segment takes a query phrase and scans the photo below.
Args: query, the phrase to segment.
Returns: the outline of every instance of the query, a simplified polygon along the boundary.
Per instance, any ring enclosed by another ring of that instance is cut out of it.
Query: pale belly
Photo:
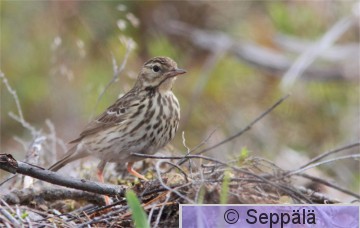
[[[155,106],[146,111],[134,121],[125,122],[121,125],[110,128],[101,133],[107,136],[102,138],[96,135],[85,140],[83,146],[88,152],[90,154],[104,161],[120,163],[133,162],[145,159],[144,158],[130,155],[133,153],[138,153],[152,155],[171,141],[174,137],[178,126],[180,115],[179,108],[171,107],[164,105],[159,108],[159,106]],[[100,138],[97,140],[94,138]]]

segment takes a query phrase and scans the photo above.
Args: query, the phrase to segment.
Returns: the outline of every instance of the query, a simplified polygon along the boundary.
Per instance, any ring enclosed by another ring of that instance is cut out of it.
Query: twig
[[[21,124],[24,128],[29,130],[34,138],[38,136],[39,135],[40,135],[41,130],[37,130],[29,123],[24,119],[17,115],[12,112],[9,112],[8,115],[13,119]]]
[[[163,216],[163,211],[169,200],[171,195],[169,192],[167,195],[166,193],[166,198],[164,202],[163,202],[158,214],[156,220],[155,224],[153,226],[154,228],[158,227],[158,225],[160,221],[162,214]],[[149,225],[150,223],[150,219],[151,219],[149,216]]]
[[[156,172],[161,185],[165,188],[171,192],[172,192],[182,198],[188,201],[189,202],[194,204],[195,202],[189,198],[177,191],[176,189],[181,187],[173,188],[172,188],[168,186],[164,183],[162,178],[161,176],[160,169],[160,165],[165,161],[158,161],[156,164]],[[186,186],[192,183],[189,183],[182,186],[182,187]]]
[[[186,142],[185,133],[183,130],[182,135],[182,142],[183,146],[187,149],[187,154],[185,155],[189,155],[191,152],[190,148],[186,145]]]
[[[123,199],[121,200],[116,201],[109,205],[103,206],[96,208],[91,208],[88,210],[83,210],[81,211],[82,213],[92,215],[101,211],[106,210],[115,206],[123,203],[127,201],[124,199]],[[75,219],[75,216],[74,218],[67,220],[67,222],[71,221]]]
[[[191,152],[191,150],[186,144],[185,132],[183,130],[182,135],[182,143],[183,145],[187,150],[186,156],[187,154],[188,156]],[[192,163],[190,159],[189,161],[189,166],[188,168],[190,172],[191,177],[193,176]],[[170,168],[165,172],[167,173],[171,171],[174,167],[172,167]]]
[[[186,153],[189,154],[196,151],[198,149],[202,146],[205,145],[216,131],[217,130],[217,126],[215,129],[211,131],[209,135],[199,144],[193,148],[189,151]]]
[[[39,163],[39,158],[43,153],[43,145],[42,147],[43,142],[47,139],[45,138],[47,137],[39,135],[41,136],[36,137],[31,143],[26,153],[25,159],[24,162],[30,164],[34,165],[38,165]],[[23,188],[27,188],[31,186],[33,184],[34,180],[34,179],[28,176],[25,176],[21,179],[23,179]]]
[[[1,201],[0,206],[0,213],[4,215],[9,221],[10,219],[11,224],[20,227],[20,224],[18,220],[12,216],[12,215],[16,213],[13,208],[10,207],[9,204],[2,199],[0,198]],[[7,210],[4,209],[2,205],[4,205],[8,210]],[[8,211],[9,210],[11,213],[8,212]]]
[[[283,101],[287,99],[290,95],[286,95],[283,97],[274,104],[264,112],[260,115],[243,129],[240,130],[240,131],[224,140],[208,148],[202,150],[196,153],[197,154],[202,154],[218,147],[240,136],[247,131],[250,130],[253,125],[259,121],[283,102]],[[184,156],[183,160],[182,160],[177,164],[179,165],[183,164],[188,158],[188,156]]]
[[[195,158],[202,159],[214,162],[223,165],[232,169],[235,171],[257,178],[263,181],[264,183],[281,190],[287,193],[292,197],[300,202],[301,202],[301,199],[307,203],[311,203],[311,201],[303,195],[299,193],[288,187],[286,187],[278,185],[271,180],[268,180],[268,179],[256,174],[240,168],[230,165],[226,163],[210,157],[208,157],[201,155],[190,155],[187,157],[188,159]],[[134,153],[130,155],[146,158],[167,159],[182,159],[185,157],[181,156],[161,156],[149,155]],[[159,178],[160,178],[160,174],[158,169],[157,171]],[[171,190],[165,185],[162,185],[169,190]],[[163,179],[159,179],[162,183],[163,184],[162,180]]]
[[[25,142],[24,140],[17,136],[14,136],[13,139],[20,144],[22,145],[20,146],[22,146],[24,151],[28,150],[28,142]]]
[[[22,218],[21,212],[19,206],[20,205],[15,205],[17,218],[23,223],[26,221]]]
[[[96,102],[92,113],[95,113],[95,109],[96,110],[101,99],[107,90],[118,78],[120,74],[125,68],[128,58],[130,53],[133,48],[133,43],[132,45],[131,41],[126,41],[129,43],[126,43],[126,52],[123,60],[119,68],[117,64],[114,56],[112,57],[113,69],[113,76],[112,78],[105,87],[98,97]]]
[[[6,183],[17,176],[17,174],[15,174],[5,179],[4,181],[0,182],[0,187],[4,184]]]
[[[8,91],[13,97],[14,98],[17,109],[18,114],[21,120],[24,120],[24,118],[21,107],[20,102],[18,96],[16,92],[10,85],[4,73],[0,71],[0,77],[5,85]]]
[[[9,112],[9,116],[20,123],[23,127],[29,130],[34,137],[38,135],[40,133],[36,129],[27,122],[25,121],[23,113],[21,107],[20,103],[19,98],[16,91],[11,87],[4,73],[0,71],[0,77],[5,85],[8,91],[12,96],[15,102],[17,110],[17,115],[11,112]]]
[[[7,154],[0,154],[0,168],[8,172],[14,173],[18,173],[29,176],[54,184],[85,191],[101,194],[123,197],[125,193],[126,188],[122,186],[113,185],[94,182],[82,179],[77,179],[63,176],[51,171],[47,170],[18,161],[15,160],[11,155]]]
[[[353,154],[351,155],[350,155],[339,157],[332,159],[331,159],[316,163],[312,165],[307,166],[303,168],[298,169],[293,171],[288,172],[285,176],[289,176],[304,172],[305,171],[309,169],[311,169],[320,165],[337,161],[341,160],[350,159],[358,159],[360,158],[360,154]]]
[[[149,191],[145,190],[144,190],[141,195],[142,197],[145,196],[151,195],[156,193],[165,192],[163,191],[167,191],[169,190],[163,187],[159,187],[157,188]],[[177,184],[178,185],[169,186],[172,188],[181,187],[181,185]]]
[[[300,176],[309,179],[313,181],[330,187],[335,189],[348,195],[350,195],[357,198],[358,199],[360,199],[360,195],[343,188],[337,185],[331,183],[327,181],[322,178],[314,177],[304,173],[300,173],[295,175]]]
[[[55,127],[51,120],[47,119],[46,118],[45,122],[50,132],[47,138],[51,140],[51,151],[50,149],[51,156],[52,158],[56,158],[57,152],[57,146],[56,148],[57,143],[57,139]],[[51,163],[54,163],[56,161],[51,161]]]
[[[335,204],[342,203],[337,200],[333,199],[331,199],[321,193],[313,191],[313,190],[302,187],[296,187],[299,191],[305,194],[310,195],[311,199],[316,203],[331,204]]]
[[[89,227],[90,224],[101,222],[107,222],[106,220],[107,218],[111,218],[111,216],[119,216],[119,214],[123,211],[127,210],[130,207],[126,206],[124,206],[120,208],[119,209],[106,214],[102,215],[98,217],[96,217],[89,221],[85,223],[79,224],[78,227]]]
[[[41,198],[47,201],[52,201],[68,199],[81,200],[86,200],[93,203],[100,204],[104,203],[103,197],[95,194],[82,191],[66,189],[56,188],[45,188],[38,190],[31,188],[26,188],[20,191],[18,190],[13,191],[7,195],[1,196],[1,199],[10,204],[27,204],[32,201],[36,199]]]
[[[50,119],[46,119],[45,122],[49,130],[49,135],[48,133],[47,138],[51,140],[52,141],[51,150],[52,153],[55,160],[56,155],[55,157],[56,153],[57,155],[56,148],[57,148],[56,145],[59,145],[64,153],[67,151],[67,147],[65,141],[58,137],[57,138],[55,126],[54,125]],[[54,161],[50,163],[54,163],[56,161]]]
[[[357,142],[332,150],[329,151],[319,155],[313,158],[307,163],[301,166],[300,169],[304,168],[309,165],[318,161],[332,154],[344,151],[345,150],[350,149],[354,147],[360,146],[360,142]]]
[[[187,153],[186,156],[195,151],[208,142],[208,141],[215,132],[216,132],[217,128],[215,128],[202,142],[193,148],[191,150],[186,144],[185,135],[184,131],[182,135],[183,140],[183,144],[186,149],[187,149]],[[189,169],[192,177],[192,175],[191,162],[190,164],[189,162]],[[167,173],[171,171],[174,167],[170,167],[165,173]],[[179,165],[179,161],[178,164],[176,165]]]
[[[172,166],[172,167],[176,167],[184,176],[186,182],[189,182],[188,177],[185,171],[178,165],[168,161],[163,161],[163,162],[168,164]]]
[[[0,213],[4,215],[4,217],[6,217],[10,222],[10,223],[16,227],[20,227],[20,225],[19,221],[14,218],[7,210],[3,209],[1,205],[0,206]]]

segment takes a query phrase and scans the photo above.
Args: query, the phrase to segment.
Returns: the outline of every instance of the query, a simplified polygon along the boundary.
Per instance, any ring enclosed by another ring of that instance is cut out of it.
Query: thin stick
[[[191,154],[190,153],[195,151],[199,148],[207,143],[212,136],[217,130],[217,126],[216,128],[212,130],[208,136],[199,144],[193,148],[189,151],[188,151],[187,155]]]
[[[301,173],[307,170],[324,164],[333,162],[341,160],[350,159],[358,159],[360,158],[360,154],[354,154],[350,155],[339,157],[332,159],[331,159],[316,163],[312,165],[307,166],[303,168],[298,169],[293,171],[288,172],[285,176],[288,176],[296,174]]]
[[[314,190],[303,187],[296,187],[296,189],[304,194],[309,195],[310,195],[310,197],[314,203],[329,204],[337,204],[341,203],[341,202],[335,199],[332,199],[319,192],[315,192]]]
[[[202,146],[205,145],[215,132],[216,132],[217,128],[215,128],[202,142],[193,148],[191,150],[186,144],[185,135],[184,130],[182,135],[183,139],[183,144],[186,149],[187,149],[187,153],[186,156],[190,155],[190,154],[198,149]],[[192,173],[191,160],[189,163],[189,169],[192,177]],[[170,167],[165,173],[167,173],[171,171],[174,167]],[[180,160],[177,165],[180,165]]]
[[[345,150],[350,149],[354,147],[360,146],[360,142],[357,142],[332,150],[329,151],[319,155],[313,158],[307,163],[301,166],[300,169],[304,168],[309,165],[318,161],[332,154],[340,152]]]
[[[175,188],[171,188],[171,187],[166,185],[163,180],[161,176],[160,169],[161,164],[165,162],[163,161],[158,161],[156,164],[156,171],[158,178],[159,181],[161,185],[169,191],[172,192],[177,195],[181,198],[186,200],[190,203],[194,204],[195,202],[189,198],[177,191],[176,189],[180,187]],[[188,183],[182,186],[190,185],[192,183]]]
[[[22,126],[30,131],[33,137],[35,137],[39,135],[40,133],[40,131],[36,130],[35,127],[31,126],[24,118],[24,117],[20,103],[20,101],[16,91],[10,85],[7,78],[6,78],[4,73],[0,71],[0,77],[5,85],[8,91],[12,96],[15,102],[18,114],[12,113],[14,112],[8,112],[9,116],[21,124]]]
[[[154,228],[158,227],[158,225],[160,221],[162,214],[163,216],[163,211],[168,202],[170,198],[171,194],[166,194],[166,198],[164,202],[163,202],[158,214],[156,220],[155,224],[153,226]],[[149,217],[149,219],[148,223],[150,224],[151,220],[151,217]]]
[[[16,227],[21,227],[21,225],[18,220],[15,219],[8,211],[4,209],[0,206],[0,213],[4,215],[4,217],[6,217],[9,221],[12,224]]]
[[[8,91],[13,97],[14,98],[18,113],[20,119],[23,120],[25,120],[24,119],[20,103],[17,93],[10,85],[8,81],[3,72],[0,71],[0,77],[5,85]]]
[[[202,150],[196,153],[197,155],[202,154],[218,147],[240,136],[247,131],[251,129],[253,125],[259,121],[283,102],[285,100],[291,95],[288,94],[286,95],[280,99],[274,104],[250,123],[246,127],[235,134],[220,142],[208,148]],[[184,163],[187,159],[190,156],[186,155],[183,160],[178,163],[178,165],[180,165]]]
[[[98,97],[97,101],[96,102],[92,113],[95,113],[96,108],[97,108],[100,101],[103,96],[108,89],[118,78],[120,74],[125,68],[129,55],[132,49],[132,44],[128,43],[126,46],[126,52],[123,60],[120,66],[118,68],[115,57],[112,57],[113,67],[113,71],[114,71],[112,79],[110,80]]]
[[[183,175],[185,179],[185,181],[188,183],[189,182],[188,177],[185,171],[178,165],[168,161],[163,161],[163,162],[168,164],[172,166],[172,167],[176,167]]]
[[[360,195],[343,188],[331,183],[327,181],[322,178],[314,177],[307,174],[301,173],[303,174],[295,174],[297,175],[311,180],[319,183],[330,187],[335,189],[348,195],[350,195],[357,198],[358,199],[360,199]]]

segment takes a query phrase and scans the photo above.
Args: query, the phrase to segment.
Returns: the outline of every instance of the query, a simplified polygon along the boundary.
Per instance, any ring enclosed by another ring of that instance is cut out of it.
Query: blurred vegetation
[[[202,29],[222,31],[235,38],[242,38],[270,48],[276,49],[272,39],[276,34],[281,33],[313,41],[320,37],[339,19],[350,12],[354,1],[270,1],[208,2],[204,1],[166,2],[151,1],[147,2],[129,1],[86,2],[80,1],[2,1],[0,10],[1,20],[1,69],[17,92],[27,121],[38,128],[46,128],[44,122],[47,118],[54,123],[58,136],[66,141],[74,139],[91,117],[100,113],[120,95],[130,89],[143,62],[153,56],[167,55],[177,61],[178,65],[188,70],[187,74],[177,80],[174,90],[180,101],[183,115],[191,108],[190,118],[183,121],[180,130],[184,131],[188,147],[195,147],[217,127],[216,131],[209,141],[209,145],[219,141],[243,128],[273,103],[282,96],[279,86],[281,77],[274,77],[269,73],[265,73],[232,56],[224,54],[210,73],[209,79],[194,106],[189,108],[198,77],[204,71],[203,65],[210,54],[184,40],[164,33],[155,21],[160,20],[166,25],[168,19],[180,20]],[[224,150],[231,155],[240,155],[244,147],[248,148],[251,156],[263,156],[286,163],[291,161],[281,160],[282,152],[290,148],[309,157],[359,139],[359,83],[348,81],[318,82],[300,80],[291,92],[291,98],[239,139],[213,151],[211,155],[223,158]],[[25,156],[21,147],[12,137],[17,136],[26,140],[31,140],[30,133],[7,115],[9,111],[16,112],[14,100],[1,83],[1,151],[14,154],[19,160]],[[126,68],[116,83],[111,86],[102,99],[95,113],[91,113],[99,95],[113,75],[112,56],[121,64],[126,51],[125,45],[120,42],[119,36],[131,38],[136,42],[136,49],[131,52]],[[331,165],[326,166],[328,173],[359,191],[359,173],[350,170],[359,170],[359,164],[351,161],[342,161],[337,163],[342,169],[333,170]],[[358,28],[346,33],[340,41],[344,43],[359,42]],[[172,144],[181,151],[185,151],[180,132]]]

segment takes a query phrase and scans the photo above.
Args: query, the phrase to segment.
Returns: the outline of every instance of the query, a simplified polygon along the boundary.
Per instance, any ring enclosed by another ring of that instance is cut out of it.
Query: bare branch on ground
[[[37,179],[45,181],[54,184],[85,191],[113,196],[123,197],[125,193],[126,188],[122,186],[106,184],[102,183],[95,182],[82,179],[77,179],[70,177],[66,177],[45,169],[27,164],[16,160],[9,154],[0,154],[0,168],[8,172],[21,174],[33,177]]]
[[[104,203],[104,198],[100,195],[87,192],[83,191],[58,188],[51,187],[53,188],[43,188],[39,190],[36,190],[32,188],[27,188],[20,190],[15,190],[8,194],[0,197],[5,201],[10,204],[27,204],[32,201],[40,198],[46,201],[52,201],[70,199],[77,200],[85,200],[92,203],[99,204],[99,205]]]
[[[335,184],[331,183],[328,181],[324,180],[324,178],[320,178],[309,175],[304,173],[299,173],[301,174],[296,174],[297,176],[301,176],[301,177],[309,179],[317,183],[319,183],[327,186],[337,190],[346,194],[354,197],[358,199],[360,199],[360,195],[350,191]]]

